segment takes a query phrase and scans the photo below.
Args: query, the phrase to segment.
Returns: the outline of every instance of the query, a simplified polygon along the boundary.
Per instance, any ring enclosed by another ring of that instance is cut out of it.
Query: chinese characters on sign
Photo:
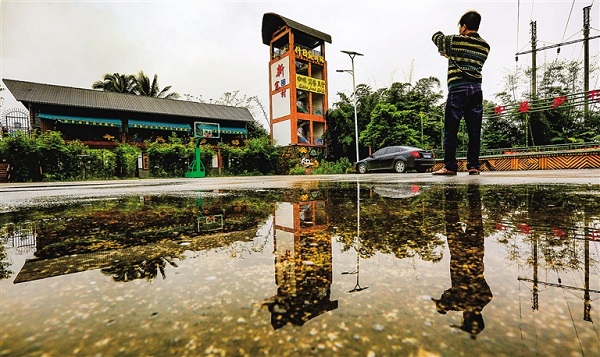
[[[287,69],[286,65],[280,61],[280,62],[273,64],[273,68],[275,69],[273,86],[273,90],[277,91],[288,84],[288,80],[287,79],[289,71]],[[285,98],[287,90],[283,89],[280,94],[282,98]]]
[[[297,74],[296,73],[296,85],[297,89],[309,91],[316,93],[323,94],[325,93],[325,81],[323,80],[313,78]]]
[[[316,53],[315,52],[300,46],[295,46],[295,51],[294,51],[297,57],[321,64],[324,64],[325,62],[324,56],[321,55]]]

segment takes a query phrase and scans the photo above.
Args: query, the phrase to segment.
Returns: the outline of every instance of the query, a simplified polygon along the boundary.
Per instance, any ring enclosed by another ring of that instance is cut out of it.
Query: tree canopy
[[[484,100],[484,116],[482,128],[482,149],[508,148],[529,145],[540,145],[600,141],[600,114],[598,101],[591,101],[587,118],[581,104],[568,102],[562,106],[553,106],[552,99],[577,93],[584,96],[582,63],[578,61],[557,60],[538,66],[538,91],[532,99],[528,80],[531,75],[531,68],[519,68],[505,76],[505,90]],[[420,79],[413,83],[396,82],[385,88],[375,90],[364,84],[358,84],[355,93],[349,96],[338,92],[339,101],[334,103],[326,114],[327,128],[325,135],[332,159],[355,158],[354,95],[357,103],[357,122],[359,137],[359,152],[361,158],[382,147],[390,145],[408,145],[437,150],[443,150],[443,122],[445,99],[439,78],[430,77]],[[502,115],[493,115],[496,108],[511,105],[518,108],[520,102],[542,100],[546,109],[526,114],[516,111]],[[459,151],[466,150],[468,140],[463,121],[459,135]],[[591,77],[600,70],[596,64],[590,69]]]
[[[100,80],[93,83],[92,88],[99,90],[112,92],[132,94],[157,98],[174,99],[179,98],[179,94],[176,92],[169,93],[171,86],[167,86],[162,89],[160,89],[158,82],[158,76],[155,74],[152,80],[142,71],[138,71],[137,75],[131,75],[116,73],[111,74],[109,73],[104,75],[103,80]]]

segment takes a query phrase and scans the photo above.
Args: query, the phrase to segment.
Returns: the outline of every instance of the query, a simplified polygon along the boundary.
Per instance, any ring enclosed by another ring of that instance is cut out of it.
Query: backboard
[[[216,123],[202,122],[194,122],[194,136],[200,138],[220,138],[220,124]]]
[[[198,232],[204,232],[209,231],[222,230],[224,227],[223,214],[216,214],[218,215],[199,216],[197,220],[197,228]]]

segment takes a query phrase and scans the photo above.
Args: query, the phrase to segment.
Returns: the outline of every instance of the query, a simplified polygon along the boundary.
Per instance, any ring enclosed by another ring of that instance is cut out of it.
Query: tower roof
[[[327,34],[277,14],[273,13],[266,13],[263,15],[262,28],[262,36],[263,44],[269,45],[274,34],[283,26],[287,26],[294,30],[294,38],[296,43],[311,48],[315,47],[324,41],[331,43],[331,36]]]

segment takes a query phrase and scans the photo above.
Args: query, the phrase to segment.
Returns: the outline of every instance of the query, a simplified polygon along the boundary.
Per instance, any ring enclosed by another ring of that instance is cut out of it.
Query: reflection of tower
[[[262,39],[264,44],[270,46],[270,60],[269,64],[271,139],[278,146],[301,145],[319,146],[324,144],[322,137],[326,129],[325,114],[328,108],[327,93],[327,64],[325,60],[325,42],[331,43],[331,36],[274,13],[267,13],[263,15],[262,32]]]
[[[276,295],[264,302],[271,313],[271,325],[276,329],[283,327],[288,323],[299,326],[303,325],[307,321],[328,311],[336,309],[338,305],[337,301],[331,301],[330,297],[332,278],[332,245],[330,236],[319,234],[327,229],[328,220],[323,201],[306,201],[302,202],[281,202],[274,211],[274,228],[275,279],[278,287]]]

